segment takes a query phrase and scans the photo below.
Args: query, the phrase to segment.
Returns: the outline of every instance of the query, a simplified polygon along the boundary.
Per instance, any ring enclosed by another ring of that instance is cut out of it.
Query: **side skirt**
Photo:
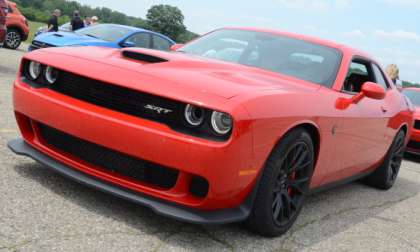
[[[328,190],[356,181],[366,177],[372,174],[375,170],[375,169],[364,172],[363,172],[347,178],[345,179],[334,182],[311,189],[308,194],[310,195],[314,194]]]

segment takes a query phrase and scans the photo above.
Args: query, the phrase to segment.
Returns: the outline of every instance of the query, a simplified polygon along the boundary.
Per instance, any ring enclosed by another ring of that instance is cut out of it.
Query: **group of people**
[[[70,25],[72,31],[75,31],[82,28],[95,25],[98,23],[98,17],[96,16],[91,17],[87,17],[83,20],[80,15],[80,12],[76,10],[75,12],[74,10],[73,16],[71,20]],[[50,32],[56,32],[59,30],[58,19],[61,15],[61,11],[59,9],[55,9],[57,10],[54,10],[51,17],[48,22],[48,26],[47,31]]]

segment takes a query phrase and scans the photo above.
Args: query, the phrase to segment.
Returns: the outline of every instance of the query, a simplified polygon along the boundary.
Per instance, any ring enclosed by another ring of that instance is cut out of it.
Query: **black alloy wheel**
[[[273,150],[263,169],[252,211],[248,219],[249,227],[263,236],[273,237],[281,235],[288,231],[297,218],[303,206],[304,200],[308,191],[313,171],[315,159],[315,153],[312,139],[308,132],[304,129],[298,128],[286,134]]]
[[[273,219],[278,226],[284,226],[294,218],[303,202],[304,195],[308,189],[312,167],[311,166],[313,162],[313,156],[307,143],[303,142],[298,142],[288,150],[288,152],[285,157],[279,165],[280,173],[278,174],[273,192],[273,204],[272,202]]]
[[[363,181],[369,185],[380,189],[387,190],[391,188],[395,183],[397,179],[402,163],[403,157],[405,150],[405,132],[401,130],[397,134],[393,142],[386,155],[383,163],[370,175]]]

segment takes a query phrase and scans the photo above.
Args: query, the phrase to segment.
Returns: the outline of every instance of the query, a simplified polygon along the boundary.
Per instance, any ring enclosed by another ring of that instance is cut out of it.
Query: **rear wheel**
[[[308,191],[314,164],[314,151],[313,142],[309,134],[303,129],[296,129],[286,135],[274,149],[266,163],[259,186],[253,209],[248,220],[249,226],[255,231],[263,235],[272,237],[281,235],[288,231],[297,218],[302,208],[305,197]]]
[[[391,188],[394,184],[398,176],[402,161],[405,149],[405,135],[404,131],[400,131],[395,138],[387,154],[383,163],[374,173],[367,177],[365,181],[367,184],[380,189],[387,190]]]
[[[16,49],[19,47],[22,41],[22,37],[20,32],[18,30],[14,29],[8,29],[7,31],[6,38],[4,46],[7,48],[15,50]]]

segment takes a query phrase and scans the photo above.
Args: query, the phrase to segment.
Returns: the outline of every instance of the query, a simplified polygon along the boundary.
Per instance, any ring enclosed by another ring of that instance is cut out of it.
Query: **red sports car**
[[[415,107],[416,112],[414,116],[415,120],[410,140],[407,147],[407,151],[414,154],[420,154],[420,88],[406,88],[403,90],[403,94],[404,94],[408,97]]]
[[[308,193],[363,177],[367,183],[381,189],[390,189],[396,180],[413,120],[413,113],[406,100],[384,73],[378,63],[366,54],[342,45],[313,38],[275,31],[246,28],[225,28],[210,33],[171,52],[134,48],[120,49],[98,48],[53,48],[35,51],[24,56],[20,73],[14,84],[14,110],[23,138],[9,142],[9,146],[15,153],[28,156],[65,175],[82,183],[149,207],[157,213],[191,223],[214,224],[247,221],[251,228],[264,235],[275,236],[285,233],[297,218]]]

